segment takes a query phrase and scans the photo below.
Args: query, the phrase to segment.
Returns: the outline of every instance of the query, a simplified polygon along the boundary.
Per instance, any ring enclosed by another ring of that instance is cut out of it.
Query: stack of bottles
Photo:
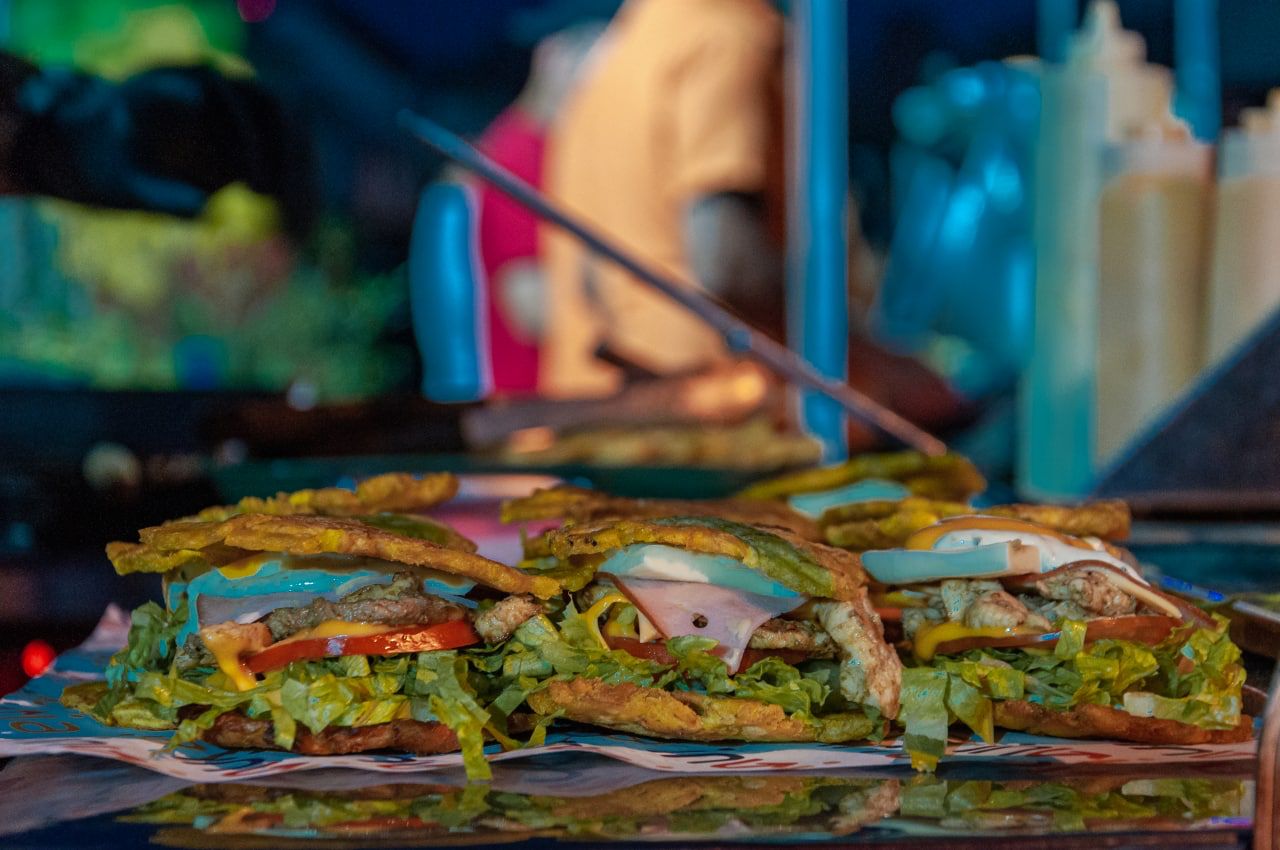
[[[1214,186],[1214,145],[1195,138],[1186,124],[1174,115],[1173,77],[1168,69],[1147,62],[1142,37],[1122,29],[1115,2],[1095,0],[1068,46],[1064,63],[1041,67],[1042,114],[1037,153],[1035,216],[1037,262],[1034,343],[1023,379],[1019,487],[1030,495],[1068,497],[1086,494],[1099,474],[1161,419],[1206,368],[1222,362],[1280,303],[1280,122],[1280,91],[1264,109],[1244,110],[1239,128],[1226,131],[1217,154],[1218,183]]]

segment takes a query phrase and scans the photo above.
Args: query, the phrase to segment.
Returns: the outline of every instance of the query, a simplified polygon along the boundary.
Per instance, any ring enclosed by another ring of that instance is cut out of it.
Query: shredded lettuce
[[[910,757],[914,769],[933,772],[944,753],[950,721],[946,700],[950,677],[946,671],[923,668],[908,668],[903,671],[900,712],[898,719],[904,728],[903,744]]]
[[[1158,690],[1125,694],[1125,709],[1135,714],[1190,723],[1208,728],[1231,728],[1238,724],[1242,709],[1241,691],[1246,675],[1240,662],[1240,650],[1230,639],[1224,619],[1216,617],[1218,630],[1198,629],[1183,643],[1176,646],[1162,645],[1155,654],[1163,687]]]
[[[422,720],[436,719],[448,726],[458,738],[468,778],[474,780],[486,780],[491,778],[491,772],[483,752],[485,727],[491,716],[477,701],[475,693],[468,682],[468,662],[454,651],[436,651],[417,654],[415,675],[408,690],[416,696],[424,697],[431,716],[424,716],[420,706],[414,713],[415,719]]]
[[[109,718],[120,703],[129,697],[130,686],[143,672],[165,670],[176,652],[176,636],[185,624],[189,606],[181,604],[171,611],[154,602],[147,602],[133,611],[130,629],[125,647],[112,656],[105,673],[108,688],[92,711],[94,715]],[[130,714],[137,713],[137,707],[129,707]]]
[[[1122,640],[1102,640],[1084,645],[1085,623],[1069,621],[1062,623],[1063,638],[1052,652],[1030,648],[986,648],[935,659],[931,668],[910,668],[904,672],[901,720],[905,727],[904,745],[917,766],[930,770],[944,747],[948,722],[961,721],[985,740],[993,740],[993,700],[1027,700],[1064,711],[1081,704],[1105,705],[1138,715],[1176,720],[1211,729],[1232,728],[1239,722],[1244,675],[1239,650],[1230,640],[1225,621],[1218,617],[1213,628],[1178,629],[1156,647]]]
[[[807,662],[804,671],[775,657],[767,657],[732,676],[723,661],[711,652],[717,644],[711,639],[687,635],[668,640],[665,646],[677,663],[672,667],[601,646],[585,619],[570,603],[561,614],[559,626],[543,615],[525,622],[501,650],[501,681],[515,684],[515,692],[498,694],[505,706],[525,697],[553,679],[597,678],[612,684],[629,683],[644,687],[696,690],[715,696],[736,696],[778,705],[791,715],[810,725],[819,739],[844,741],[875,736],[882,727],[878,714],[846,705],[838,693],[836,665],[825,662]],[[481,662],[482,668],[492,672],[498,669],[495,656]]]

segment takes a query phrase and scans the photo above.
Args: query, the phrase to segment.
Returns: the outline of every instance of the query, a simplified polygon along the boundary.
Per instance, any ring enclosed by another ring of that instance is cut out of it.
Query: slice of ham
[[[732,674],[737,672],[752,634],[767,620],[798,607],[806,601],[803,597],[786,598],[762,595],[714,585],[612,576],[612,580],[618,588],[652,623],[665,638],[691,635],[710,638],[719,642],[715,652],[725,663]]]

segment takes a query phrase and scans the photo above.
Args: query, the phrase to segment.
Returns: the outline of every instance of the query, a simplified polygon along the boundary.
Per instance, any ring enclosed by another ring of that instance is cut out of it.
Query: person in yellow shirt
[[[766,0],[628,0],[611,24],[552,129],[545,161],[545,188],[552,197],[652,265],[732,303],[781,316],[782,295],[781,16]],[[551,227],[539,234],[548,283],[546,324],[539,378],[539,391],[554,397],[607,395],[620,389],[624,376],[617,360],[656,374],[684,373],[721,360],[727,355],[721,338],[684,309]]]

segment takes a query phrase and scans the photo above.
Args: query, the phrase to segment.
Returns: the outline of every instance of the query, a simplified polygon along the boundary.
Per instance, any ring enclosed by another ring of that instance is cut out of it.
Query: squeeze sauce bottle
[[[1220,360],[1280,304],[1280,88],[1271,92],[1265,109],[1246,109],[1241,112],[1241,127],[1224,132],[1219,156],[1219,175],[1209,288],[1208,351],[1210,363]]]
[[[1129,131],[1130,138],[1108,150],[1099,218],[1099,306],[1096,458],[1100,464],[1109,459],[1188,385],[1203,365],[1204,290],[1211,191],[1211,147],[1192,139],[1186,126],[1169,115],[1164,121]]]

